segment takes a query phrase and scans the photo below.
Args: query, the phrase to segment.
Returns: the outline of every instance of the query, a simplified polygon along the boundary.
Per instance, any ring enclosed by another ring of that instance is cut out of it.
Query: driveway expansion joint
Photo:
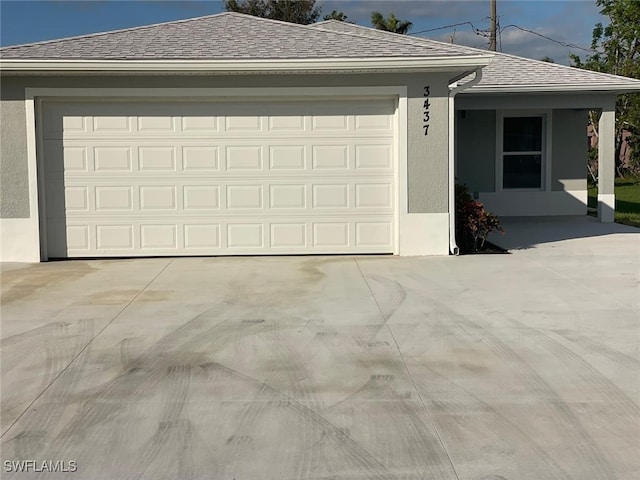
[[[98,331],[78,352],[60,372],[47,384],[15,419],[0,436],[0,438],[4,438],[20,420],[32,407],[68,369],[107,328],[153,283],[168,267],[174,261],[170,258],[166,265],[140,290],[106,323],[103,328]]]
[[[427,418],[425,419],[430,422],[436,434],[438,441],[448,460],[456,479],[460,480],[459,476],[452,459],[445,445],[442,437],[439,431],[431,413],[418,389],[414,378],[405,360],[396,338],[388,323],[392,315],[387,316],[384,312],[375,296],[367,279],[362,270],[356,256],[354,259],[356,265],[379,312],[384,325],[390,333],[399,356],[406,371],[416,394],[419,399]]]

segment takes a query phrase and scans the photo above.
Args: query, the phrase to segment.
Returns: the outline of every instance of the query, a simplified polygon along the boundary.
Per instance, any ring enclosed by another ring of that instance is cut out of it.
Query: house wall
[[[588,112],[584,110],[553,110],[552,157],[552,182],[551,191],[576,190],[587,190],[587,159],[588,155],[585,128],[588,122]]]
[[[496,113],[492,110],[469,110],[467,111],[458,111],[456,115],[457,125],[457,166],[456,177],[458,182],[466,184],[471,192],[495,192],[496,141]]]
[[[28,218],[30,213],[29,202],[28,171],[26,158],[27,154],[25,108],[24,97],[24,89],[3,80],[1,83],[0,102],[0,153],[0,213],[0,218]]]
[[[432,230],[433,244],[440,247],[430,249],[431,253],[447,254],[448,250],[448,128],[448,83],[453,73],[396,75],[377,74],[295,75],[237,75],[148,76],[3,76],[0,85],[0,106],[3,120],[0,141],[1,174],[2,186],[0,190],[0,219],[24,219],[30,216],[29,172],[27,166],[27,129],[24,88],[146,88],[256,88],[400,86],[407,86],[407,167],[408,189],[407,194],[408,214],[430,214],[430,220],[423,219],[416,223],[416,228]],[[425,136],[423,128],[423,87],[430,86],[430,124],[429,135]]]
[[[551,131],[551,156],[546,159],[550,174],[550,184],[542,191],[502,191],[496,188],[497,141],[496,136],[496,110],[482,108],[494,103],[502,107],[506,106],[504,99],[487,97],[464,100],[457,105],[457,180],[466,184],[492,212],[505,216],[546,215],[575,215],[586,214],[586,193],[587,185],[586,176],[587,150],[585,134],[585,126],[587,122],[587,110],[581,108],[571,109],[550,109]],[[548,99],[543,102],[541,97],[537,97],[539,105],[546,106],[550,104]],[[512,100],[510,104],[512,108],[522,105]],[[533,106],[533,102],[529,102],[525,99],[521,104]],[[530,109],[539,111],[540,107]],[[550,96],[552,100],[558,97]]]

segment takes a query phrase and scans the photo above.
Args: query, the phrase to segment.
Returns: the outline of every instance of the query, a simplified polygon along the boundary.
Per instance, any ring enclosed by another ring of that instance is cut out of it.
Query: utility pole
[[[491,10],[490,15],[490,40],[489,51],[496,51],[496,22],[497,24],[496,17],[496,0],[490,0],[490,6]]]

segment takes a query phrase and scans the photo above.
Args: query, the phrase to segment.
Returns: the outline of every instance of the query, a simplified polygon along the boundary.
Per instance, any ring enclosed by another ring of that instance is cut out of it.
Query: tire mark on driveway
[[[428,296],[428,300],[432,307],[443,313],[451,323],[469,337],[478,339],[492,351],[527,387],[526,391],[541,399],[540,403],[548,412],[548,416],[554,419],[555,425],[567,427],[562,431],[570,436],[568,447],[574,452],[576,458],[580,459],[586,465],[593,466],[595,478],[613,480],[616,476],[610,464],[605,458],[601,450],[586,430],[573,410],[547,382],[534,369],[530,364],[489,330],[478,323],[466,318],[438,299]]]
[[[219,372],[234,380],[266,393],[274,399],[280,401],[287,408],[308,419],[317,427],[327,432],[340,443],[344,453],[361,469],[367,472],[368,478],[377,479],[392,479],[396,478],[377,459],[349,436],[345,436],[341,430],[315,411],[302,404],[289,396],[262,382],[216,362],[209,362],[200,366]]]

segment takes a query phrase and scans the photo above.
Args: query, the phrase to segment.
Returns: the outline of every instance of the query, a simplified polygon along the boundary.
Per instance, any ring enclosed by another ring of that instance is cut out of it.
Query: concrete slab
[[[540,479],[553,478],[636,479],[640,473],[638,446],[640,442],[640,308],[631,299],[638,294],[640,264],[632,241],[619,246],[617,255],[576,254],[572,248],[557,256],[530,249],[514,255],[484,255],[446,258],[348,257],[189,258],[87,261],[2,266],[1,354],[2,376],[2,478],[76,478],[69,473],[8,473],[21,460],[45,461],[76,462],[78,478],[363,479]],[[606,274],[607,288],[598,289],[585,263]]]

